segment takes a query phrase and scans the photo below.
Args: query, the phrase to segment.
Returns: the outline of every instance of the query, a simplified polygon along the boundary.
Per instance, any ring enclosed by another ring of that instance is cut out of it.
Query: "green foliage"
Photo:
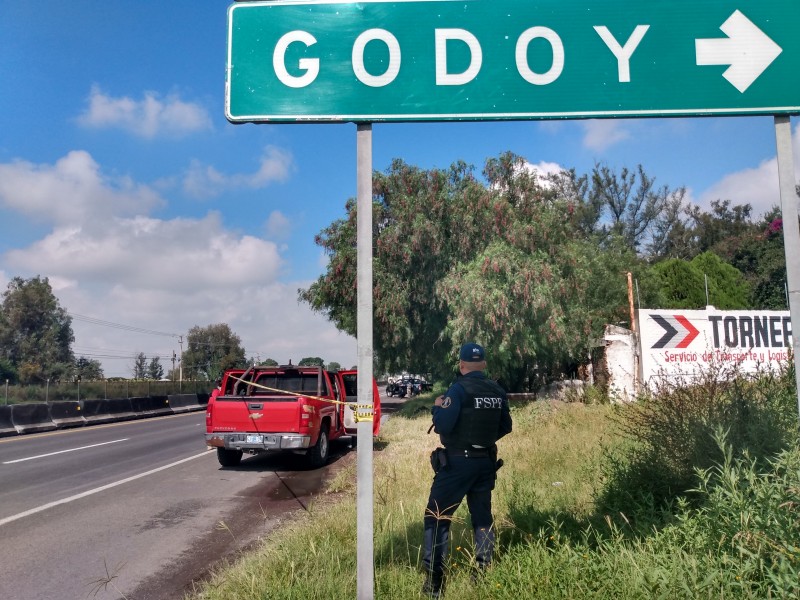
[[[227,323],[209,325],[205,327],[195,326],[190,329],[186,337],[187,348],[182,354],[182,364],[185,377],[214,381],[221,378],[222,374],[226,369],[244,367],[246,363],[246,354],[238,335],[234,334]]]
[[[597,165],[592,172],[589,204],[595,208],[598,219],[594,229],[604,236],[613,235],[623,239],[627,247],[635,251],[641,249],[652,230],[665,231],[670,226],[663,221],[664,214],[670,215],[670,210],[680,209],[684,204],[685,189],[670,190],[667,186],[656,187],[655,178],[648,176],[641,164],[634,173],[623,167],[619,174],[604,165]]]
[[[766,462],[756,460],[745,453],[736,458],[724,432],[720,432],[715,437],[724,460],[710,468],[698,470],[698,487],[691,491],[698,496],[699,508],[694,511],[683,509],[677,516],[675,524],[665,529],[658,542],[662,548],[691,546],[696,554],[714,556],[719,570],[725,569],[735,573],[736,582],[759,598],[795,598],[800,596],[800,492],[800,448],[793,445]]]
[[[700,309],[709,304],[721,309],[749,308],[750,294],[750,287],[740,271],[724,261],[712,252],[708,251],[694,257],[691,261],[679,259],[668,259],[655,264],[652,268],[664,308]],[[708,289],[708,299],[706,295],[706,285]]]
[[[77,376],[83,381],[90,381],[103,379],[104,375],[102,367],[99,361],[81,356],[76,362],[75,370]]]
[[[0,304],[0,354],[6,362],[3,370],[23,383],[43,382],[47,379],[55,380],[69,377],[73,371],[74,359],[71,348],[74,337],[71,325],[72,320],[65,309],[61,307],[47,279],[38,276],[27,280],[17,277],[11,280]]]
[[[775,310],[787,310],[786,283],[786,267],[783,237],[783,221],[780,217],[778,209],[774,209],[761,220],[752,231],[735,239],[729,246],[730,262],[743,273],[751,288],[751,305],[760,309]]]
[[[324,366],[325,364],[323,359],[319,357],[304,357],[298,362],[298,366]]]
[[[750,296],[750,287],[739,270],[724,261],[713,252],[707,251],[692,258],[691,264],[708,278],[709,303],[719,309],[731,309],[748,308]]]
[[[374,344],[380,372],[407,370],[449,376],[455,364],[454,348],[470,338],[487,345],[491,372],[522,392],[536,380],[574,371],[578,362],[585,362],[591,339],[600,337],[604,323],[625,320],[628,310],[625,271],[642,271],[642,262],[619,234],[607,231],[595,237],[599,212],[586,203],[587,183],[568,172],[543,184],[520,157],[507,153],[485,163],[486,186],[475,178],[472,168],[458,161],[448,170],[422,170],[395,160],[387,173],[373,175],[375,237],[373,265],[374,289]],[[315,310],[325,313],[339,328],[355,335],[355,262],[356,203],[347,202],[347,219],[335,222],[316,238],[330,256],[327,272],[298,296]],[[650,179],[641,197],[652,201]]]
[[[164,374],[164,369],[160,362],[160,357],[156,356],[151,358],[150,362],[148,363],[146,375],[148,379],[153,380],[159,380],[163,378]]]
[[[661,388],[637,402],[620,408],[617,416],[620,430],[627,444],[610,449],[606,457],[605,486],[598,502],[612,514],[623,513],[642,522],[642,527],[661,521],[664,513],[676,498],[687,494],[698,485],[697,469],[708,469],[724,460],[714,435],[719,430],[727,432],[727,441],[736,457],[746,453],[761,467],[796,440],[797,419],[794,371],[790,366],[778,374],[771,373],[745,374],[728,367],[712,365],[695,381],[677,381],[664,383]]]
[[[664,308],[701,308],[706,306],[705,283],[702,272],[689,262],[679,259],[668,259],[655,264],[652,269],[664,303]]]
[[[131,370],[133,379],[138,380],[143,380],[147,379],[147,358],[143,352],[139,352],[135,358],[134,363]]]

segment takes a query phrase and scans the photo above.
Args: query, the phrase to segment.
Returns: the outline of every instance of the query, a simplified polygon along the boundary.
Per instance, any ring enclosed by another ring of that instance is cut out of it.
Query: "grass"
[[[498,537],[496,561],[484,578],[474,583],[470,577],[473,549],[468,512],[462,503],[453,522],[446,598],[508,599],[793,598],[800,594],[800,459],[796,444],[765,462],[732,452],[721,430],[714,435],[723,459],[719,465],[698,470],[692,503],[677,494],[669,505],[649,508],[661,512],[662,519],[649,518],[646,528],[597,501],[619,482],[608,480],[620,472],[608,468],[609,456],[625,457],[631,442],[619,433],[619,412],[613,406],[550,402],[537,402],[513,406],[514,432],[498,444],[506,465],[500,470],[493,501]],[[336,501],[317,503],[313,511],[267,537],[258,550],[218,570],[190,599],[195,600],[340,599],[356,597],[356,467],[354,459],[328,486]],[[432,396],[412,400],[385,424],[374,463],[375,598],[419,598],[422,579],[419,571],[423,513],[432,477],[427,456],[438,443],[437,436],[427,434]]]

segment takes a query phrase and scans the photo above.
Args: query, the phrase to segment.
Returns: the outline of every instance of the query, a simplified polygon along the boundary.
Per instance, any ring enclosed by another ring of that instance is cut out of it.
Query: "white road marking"
[[[92,448],[120,442],[126,441],[130,438],[125,438],[117,440],[101,443],[55,452],[34,456],[15,460],[2,462],[5,465],[12,464],[56,455],[70,452]]]
[[[198,454],[146,472],[136,475],[75,495],[56,501],[48,503],[12,516],[0,519],[0,526],[31,515],[41,512],[59,505],[66,504],[89,496],[124,484],[201,457],[209,455],[205,450],[202,454]]]

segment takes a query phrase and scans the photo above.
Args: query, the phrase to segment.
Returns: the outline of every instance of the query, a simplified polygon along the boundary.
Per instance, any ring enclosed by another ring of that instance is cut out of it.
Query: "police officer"
[[[459,370],[461,374],[442,396],[437,398],[432,408],[433,424],[444,448],[438,448],[430,457],[435,473],[424,518],[424,540],[423,563],[426,575],[422,593],[438,599],[444,586],[444,568],[448,551],[450,523],[453,515],[465,496],[471,517],[475,543],[475,559],[479,568],[486,568],[491,562],[495,540],[491,510],[491,495],[499,466],[495,442],[513,429],[506,393],[500,386],[485,375],[486,362],[484,348],[476,343],[467,343],[461,347],[459,357]]]

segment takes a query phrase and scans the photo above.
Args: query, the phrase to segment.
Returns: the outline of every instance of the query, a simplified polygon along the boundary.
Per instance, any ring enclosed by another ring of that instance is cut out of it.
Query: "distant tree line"
[[[373,174],[373,211],[374,345],[377,367],[384,372],[408,370],[451,377],[456,365],[455,349],[466,340],[476,340],[491,349],[491,374],[516,391],[573,372],[585,362],[607,323],[630,323],[626,272],[634,277],[641,307],[702,308],[708,303],[720,308],[786,309],[782,221],[777,208],[754,220],[750,204],[732,206],[729,200],[715,200],[708,211],[688,203],[685,189],[661,185],[640,166],[616,171],[602,164],[583,176],[570,169],[547,177],[538,176],[519,155],[508,153],[487,160],[480,179],[472,168],[459,160],[448,169],[421,169],[396,159],[385,172]],[[321,231],[314,240],[330,257],[325,273],[305,289],[298,290],[299,298],[346,332],[356,336],[356,200],[346,202],[346,215]]]
[[[72,328],[72,319],[56,298],[48,279],[37,276],[30,279],[15,277],[10,281],[0,304],[0,378],[12,384],[30,385],[74,381],[92,381],[105,379],[100,361],[82,356],[76,358],[72,350],[75,337]],[[214,381],[220,378],[225,369],[255,365],[275,366],[279,364],[275,359],[247,358],[239,336],[225,323],[202,326],[193,326],[186,336],[187,348],[182,353],[179,365],[166,372],[160,356],[148,356],[141,351],[133,356],[130,372],[134,380],[160,380],[164,378],[177,381],[180,376],[187,380]],[[304,357],[297,365],[326,365],[321,357]],[[326,368],[339,369],[338,363],[332,362]]]

